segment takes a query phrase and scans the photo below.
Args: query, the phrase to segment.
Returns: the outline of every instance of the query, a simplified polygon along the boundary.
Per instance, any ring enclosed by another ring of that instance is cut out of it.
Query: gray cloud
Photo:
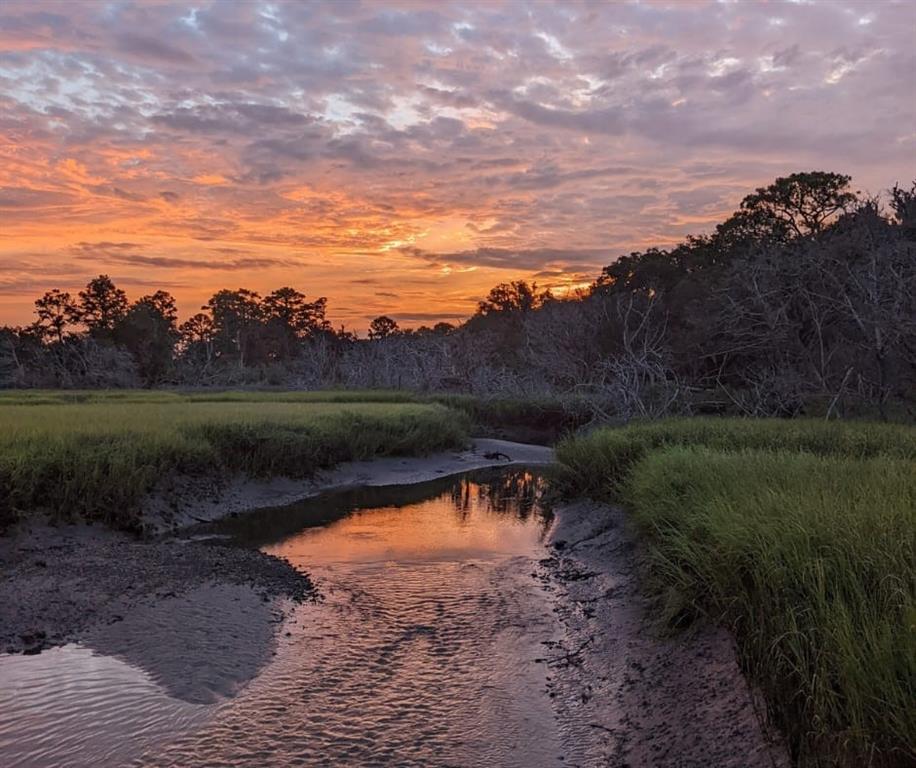
[[[116,43],[119,50],[132,56],[142,57],[159,62],[181,64],[193,64],[195,60],[189,53],[157,39],[129,32],[125,32],[117,37]]]
[[[622,253],[708,230],[750,190],[788,172],[814,168],[851,173],[858,187],[875,192],[916,175],[916,104],[912,97],[914,4],[901,2],[721,3],[713,1],[624,3],[421,0],[410,2],[227,3],[126,0],[116,3],[4,1],[0,25],[0,133],[13,139],[0,152],[0,201],[4,232],[0,258],[37,249],[38,234],[57,226],[70,233],[56,254],[84,268],[86,253],[68,250],[72,239],[159,241],[158,250],[106,247],[96,252],[125,271],[206,269],[260,272],[294,266],[276,253],[316,253],[300,271],[302,281],[344,281],[356,291],[398,294],[398,300],[455,307],[493,280],[515,276],[567,282],[597,269]],[[370,277],[327,265],[355,263],[357,253],[377,267]],[[362,317],[359,301],[345,299],[351,317]],[[214,252],[209,247],[239,248],[239,253]]]
[[[142,254],[134,251],[142,250],[143,246],[130,243],[91,243],[81,242],[71,249],[79,260],[103,264],[117,264],[165,269],[174,269],[178,268],[223,271],[243,271],[270,268],[280,266],[298,266],[301,262],[286,258],[252,257],[210,259],[200,258],[193,259]],[[213,249],[219,251],[228,251],[232,254],[232,249]]]

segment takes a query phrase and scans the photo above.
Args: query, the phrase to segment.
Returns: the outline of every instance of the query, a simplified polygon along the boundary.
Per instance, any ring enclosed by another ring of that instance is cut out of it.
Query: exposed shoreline
[[[144,506],[144,528],[160,536],[140,538],[96,525],[55,525],[28,519],[0,539],[0,653],[34,653],[77,641],[140,666],[169,690],[179,690],[187,700],[202,701],[213,695],[225,695],[254,675],[269,658],[280,625],[293,602],[318,598],[309,578],[279,558],[212,539],[198,541],[169,536],[195,524],[266,507],[281,506],[331,490],[349,487],[411,484],[482,468],[522,463],[530,465],[551,463],[552,449],[481,438],[470,449],[410,458],[392,457],[344,464],[309,480],[234,478],[227,483],[209,479],[174,479],[151,495]],[[229,661],[201,686],[187,679],[186,670],[211,665],[214,649]],[[219,644],[195,643],[202,632]],[[487,459],[484,453],[503,453],[510,458]],[[234,632],[222,632],[229,623]],[[184,657],[180,664],[169,658]]]
[[[231,695],[259,673],[275,650],[278,632],[296,600],[319,599],[308,578],[283,560],[216,540],[199,541],[166,535],[141,539],[96,527],[34,525],[0,540],[0,651],[33,653],[73,641],[141,668],[173,697],[201,704]],[[784,749],[762,730],[751,691],[738,666],[732,640],[725,630],[708,627],[675,638],[661,639],[651,624],[648,601],[640,591],[637,576],[638,547],[626,529],[621,509],[583,501],[559,505],[538,574],[552,595],[565,638],[542,659],[550,670],[548,691],[558,718],[577,733],[577,753],[568,755],[568,765],[743,766],[750,768],[790,765]],[[162,495],[147,507],[149,529],[165,532],[223,515],[286,504],[336,488],[411,484],[492,466],[550,464],[552,449],[494,440],[476,440],[473,449],[418,458],[389,458],[343,465],[312,480],[233,481],[212,497],[196,496],[175,507]],[[510,458],[486,459],[492,451]]]
[[[164,478],[144,502],[142,515],[144,526],[152,532],[166,532],[258,509],[283,506],[330,491],[359,486],[371,487],[414,484],[478,469],[515,465],[538,466],[551,464],[554,458],[552,449],[548,447],[487,438],[475,438],[470,448],[417,457],[384,457],[371,460],[345,463],[307,479],[281,477],[266,479],[249,478],[241,475],[228,479],[204,478]],[[496,453],[509,458],[487,458],[485,454]]]
[[[673,637],[662,637],[652,619],[653,611],[639,584],[639,546],[626,527],[624,511],[606,504],[583,500],[557,506],[549,539],[550,553],[542,562],[545,582],[555,588],[557,612],[567,638],[546,659],[552,670],[550,686],[559,717],[578,730],[582,754],[566,757],[570,765],[653,766],[657,768],[704,768],[711,765],[735,768],[771,768],[791,765],[785,748],[777,735],[765,732],[753,693],[739,667],[733,641],[727,630],[706,625]]]

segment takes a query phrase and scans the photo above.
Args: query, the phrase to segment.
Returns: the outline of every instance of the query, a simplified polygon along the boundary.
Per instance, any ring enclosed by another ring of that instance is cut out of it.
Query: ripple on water
[[[379,766],[562,766],[560,741],[545,685],[545,669],[534,660],[544,652],[542,642],[556,638],[557,628],[548,598],[531,574],[540,555],[544,523],[537,506],[537,480],[516,470],[478,483],[464,478],[431,485],[425,500],[411,488],[408,503],[393,501],[357,510],[322,526],[285,530],[283,521],[254,517],[244,524],[255,543],[307,570],[326,597],[322,603],[301,605],[291,617],[274,661],[234,698],[209,707],[205,722],[179,728],[174,739],[149,742],[132,764],[140,766]],[[104,692],[92,688],[75,699],[123,701],[122,709],[142,713],[153,729],[163,719],[193,716],[195,709],[170,700],[143,677],[124,680],[110,679]],[[105,737],[115,742],[134,730],[128,715],[106,711]],[[29,724],[32,739],[45,728],[51,734],[52,715],[40,726]],[[304,512],[272,512],[294,520]]]
[[[123,765],[147,745],[160,744],[177,732],[195,727],[203,721],[207,709],[172,698],[165,693],[142,671],[112,657],[97,655],[87,648],[71,645],[48,650],[38,655],[0,657],[0,762],[6,768],[74,768]]]

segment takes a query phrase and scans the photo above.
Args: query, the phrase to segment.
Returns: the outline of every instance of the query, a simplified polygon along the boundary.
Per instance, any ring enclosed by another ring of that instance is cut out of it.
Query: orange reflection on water
[[[539,501],[542,480],[528,472],[509,472],[491,482],[477,482],[464,478],[456,480],[452,488],[431,499],[403,506],[383,506],[358,510],[324,527],[307,528],[278,543],[264,547],[264,551],[306,566],[352,562],[402,562],[462,560],[519,554],[530,555],[542,539],[545,525]]]

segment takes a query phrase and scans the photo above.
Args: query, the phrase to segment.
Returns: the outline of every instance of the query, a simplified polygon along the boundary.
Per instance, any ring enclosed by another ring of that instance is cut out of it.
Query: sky
[[[328,299],[330,319],[358,331],[383,312],[407,327],[467,317],[493,284],[527,278],[562,295],[593,280],[602,267],[624,253],[709,231],[755,188],[793,171],[824,170],[851,174],[856,188],[874,194],[916,176],[916,2],[887,0],[547,2],[221,2],[4,0],[0,5],[0,323],[30,323],[34,299],[49,288],[76,291],[99,272],[109,274],[133,299],[161,288],[176,296],[183,317],[192,314],[218,289],[244,287],[264,293],[285,285]]]

